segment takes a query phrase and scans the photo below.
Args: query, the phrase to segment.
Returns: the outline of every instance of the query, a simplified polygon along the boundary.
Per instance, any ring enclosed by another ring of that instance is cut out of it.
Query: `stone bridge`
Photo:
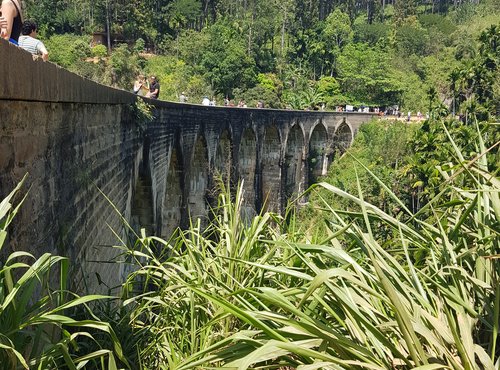
[[[186,227],[190,218],[200,218],[204,224],[208,216],[208,209],[218,179],[233,184],[243,179],[245,209],[251,213],[267,210],[282,212],[288,201],[325,173],[334,154],[348,146],[360,124],[372,118],[370,114],[213,107],[156,101],[152,101],[154,120],[145,123],[134,94],[101,85],[79,77],[50,63],[32,60],[32,56],[0,39],[0,201],[28,173],[25,189],[28,195],[10,231],[9,250],[28,250],[36,255],[46,251],[70,257],[75,263],[77,284],[95,287],[101,281],[110,286],[118,283],[122,265],[112,263],[117,257],[117,235],[125,240],[129,234],[118,212],[136,228],[144,227],[151,233],[167,238],[176,227]],[[115,210],[105,198],[103,194],[114,204]]]

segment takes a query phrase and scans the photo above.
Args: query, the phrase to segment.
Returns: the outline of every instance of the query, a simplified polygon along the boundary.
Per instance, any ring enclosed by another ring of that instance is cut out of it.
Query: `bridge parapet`
[[[16,218],[9,243],[11,249],[29,249],[36,255],[47,251],[72,257],[79,269],[74,276],[94,288],[103,280],[109,287],[118,284],[125,265],[108,263],[118,258],[116,249],[111,247],[117,242],[115,232],[125,240],[129,234],[118,215],[98,189],[107,195],[118,211],[133,225],[146,227],[150,232],[166,237],[178,226],[187,226],[189,214],[206,220],[215,173],[220,172],[234,183],[240,179],[245,179],[246,209],[258,211],[262,208],[281,212],[288,198],[303,190],[326,170],[333,148],[348,145],[360,124],[370,119],[372,115],[325,112],[293,111],[265,109],[212,107],[159,101],[147,101],[155,106],[154,120],[144,129],[137,124],[134,109],[136,96],[128,92],[104,86],[77,76],[52,64],[33,60],[30,55],[0,39],[0,200],[6,195],[25,174],[29,173],[27,188],[31,188],[20,213]]]

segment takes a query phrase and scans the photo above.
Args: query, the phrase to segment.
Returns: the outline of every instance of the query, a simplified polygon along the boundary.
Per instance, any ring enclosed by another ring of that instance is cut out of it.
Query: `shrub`
[[[138,69],[137,56],[131,52],[126,44],[121,44],[113,49],[107,64],[106,76],[109,84],[130,90]]]
[[[106,57],[108,55],[108,51],[106,46],[101,44],[93,47],[91,51],[92,52],[92,56],[102,58]]]
[[[264,107],[269,108],[283,108],[283,104],[281,102],[276,90],[272,89],[265,85],[257,84],[255,87],[248,89],[245,92],[238,88],[234,89],[234,95],[237,100],[242,99],[247,103],[248,107],[255,107],[260,100],[264,103]]]
[[[66,34],[64,35],[54,35],[47,41],[46,46],[50,53],[50,58],[52,62],[56,63],[65,68],[72,70],[72,66],[79,60],[85,59],[87,57],[91,56],[90,38],[86,36],[78,36],[70,34]]]

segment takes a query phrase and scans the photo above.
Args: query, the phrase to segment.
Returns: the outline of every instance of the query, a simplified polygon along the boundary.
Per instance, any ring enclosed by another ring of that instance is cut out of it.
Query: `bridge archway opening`
[[[281,212],[281,205],[280,201],[281,197],[281,187],[280,189],[281,179],[280,163],[281,143],[280,136],[277,127],[273,126],[268,126],[265,130],[263,142],[261,166],[262,168],[262,193],[263,209],[274,212]]]
[[[327,131],[323,124],[317,124],[312,131],[309,143],[308,166],[309,171],[308,182],[309,186],[317,182],[320,176],[326,175],[328,162],[327,154],[328,146],[328,138]]]
[[[177,227],[181,226],[182,216],[182,206],[183,202],[182,183],[183,181],[182,158],[176,145],[172,149],[167,175],[166,189],[162,207],[160,235],[166,240],[170,238]]]
[[[302,190],[302,179],[303,175],[302,172],[304,144],[304,134],[299,124],[296,124],[291,128],[287,139],[284,166],[284,194],[286,198],[285,201],[299,194]]]
[[[343,153],[344,152],[346,151],[348,147],[352,144],[353,138],[353,133],[351,127],[347,124],[345,120],[343,120],[341,124],[338,127],[335,132],[335,143],[336,149]]]
[[[238,160],[239,176],[243,181],[244,201],[243,205],[246,214],[250,215],[255,213],[255,198],[256,200],[255,185],[256,159],[256,139],[255,132],[250,128],[246,128],[243,133],[239,147]]]
[[[208,157],[207,144],[205,138],[200,135],[197,139],[193,149],[192,158],[189,169],[188,182],[189,180],[189,190],[187,206],[189,216],[193,221],[200,217],[202,226],[207,225],[207,216],[208,212],[207,207],[207,191],[209,170],[208,169]]]
[[[233,164],[232,143],[231,136],[228,130],[224,130],[221,135],[218,144],[215,157],[214,170],[215,170],[213,175],[216,177],[215,181],[221,180],[226,186],[230,184],[232,178],[233,170]]]

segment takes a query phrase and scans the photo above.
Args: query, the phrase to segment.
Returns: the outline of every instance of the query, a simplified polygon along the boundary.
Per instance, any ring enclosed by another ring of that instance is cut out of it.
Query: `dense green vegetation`
[[[266,212],[250,220],[242,218],[241,186],[233,193],[222,185],[211,223],[204,229],[196,222],[167,241],[141,233],[133,245],[121,245],[124,254],[137,268],[124,282],[121,297],[78,296],[68,290],[69,260],[46,254],[37,259],[28,253],[16,252],[0,261],[0,364],[2,368],[75,369],[204,369],[221,367],[243,369],[443,369],[492,370],[500,368],[500,183],[498,179],[500,130],[495,120],[499,115],[500,27],[487,27],[499,16],[495,2],[444,1],[422,2],[346,2],[243,2],[186,0],[127,3],[58,1],[29,3],[29,11],[43,23],[53,60],[88,77],[101,78],[118,86],[127,86],[139,69],[160,75],[166,97],[174,98],[181,88],[196,97],[206,93],[235,94],[250,101],[264,97],[270,105],[302,108],[345,101],[381,104],[399,102],[408,108],[429,111],[430,119],[414,125],[379,120],[362,126],[351,149],[336,156],[328,177],[308,190],[309,207],[299,211],[291,207],[286,217]],[[126,38],[146,40],[114,48],[110,55],[104,47],[89,48],[88,36],[61,33],[68,31],[79,34],[98,29],[104,22]],[[0,205],[0,251],[6,239],[7,229],[23,200],[14,201],[21,184]],[[143,125],[150,119],[147,107],[138,106],[136,114]],[[149,47],[163,55],[149,56],[139,52]],[[47,8],[55,15],[46,17]]]
[[[465,125],[459,121],[451,119],[428,120],[420,124],[409,125],[404,122],[392,121],[375,121],[362,125],[352,145],[346,153],[336,159],[324,181],[329,183],[352,195],[358,192],[357,181],[361,183],[365,201],[369,202],[394,217],[404,217],[401,202],[414,213],[418,211],[442,190],[443,172],[449,170],[454,160],[458,160],[454,146],[450,141],[450,135],[462,151],[462,158],[473,160],[479,153],[477,142],[479,136],[484,137],[486,147],[494,147],[488,159],[488,168],[493,173],[497,173],[500,156],[495,146],[500,140],[500,131],[497,124],[483,122],[476,125]],[[325,192],[310,195],[310,205],[301,211],[301,218],[315,233],[323,231],[315,218],[314,206],[319,197],[333,208],[346,208],[349,203]],[[390,190],[398,196],[397,201],[390,196]],[[374,173],[380,181],[373,181]],[[353,168],[358,169],[354,173]]]
[[[159,75],[162,86],[161,99],[176,100],[183,90],[192,102],[199,103],[203,95],[214,96],[220,104],[225,96],[236,99],[246,99],[250,107],[261,98],[268,107],[318,108],[323,103],[329,108],[344,104],[379,106],[397,105],[406,110],[428,112],[427,90],[433,87],[439,100],[451,106],[451,101],[456,99],[455,111],[462,111],[461,102],[469,93],[460,94],[456,87],[466,85],[471,66],[481,52],[476,39],[491,25],[498,24],[499,6],[496,0],[452,1],[448,0],[362,1],[339,0],[335,1],[255,0],[238,2],[221,0],[95,1],[82,0],[28,0],[26,13],[40,24],[42,38],[46,38],[52,61],[90,78],[130,90],[133,80],[139,72]],[[108,53],[104,45],[90,47],[91,32],[111,30],[112,50]],[[498,81],[490,97],[498,102]],[[449,70],[456,68],[457,72],[452,81],[448,79]]]

